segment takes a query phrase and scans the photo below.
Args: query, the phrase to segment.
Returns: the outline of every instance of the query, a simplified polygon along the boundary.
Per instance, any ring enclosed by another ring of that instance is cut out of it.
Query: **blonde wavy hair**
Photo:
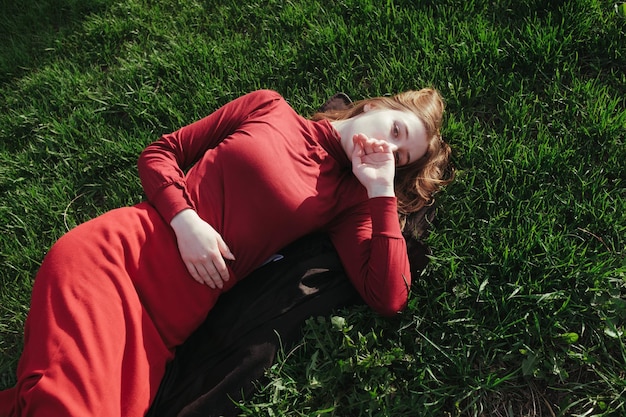
[[[358,101],[353,103],[344,109],[336,109],[316,113],[312,116],[312,120],[344,120],[358,115],[364,112],[364,107],[368,104],[377,108],[413,112],[423,123],[427,132],[428,144],[426,152],[421,158],[408,165],[396,168],[395,190],[398,201],[398,213],[405,216],[418,211],[422,208],[433,203],[435,193],[453,180],[454,172],[449,163],[451,148],[443,139],[441,135],[441,128],[445,106],[443,99],[437,90],[430,88],[425,88],[417,91],[412,90],[387,97],[376,97]]]

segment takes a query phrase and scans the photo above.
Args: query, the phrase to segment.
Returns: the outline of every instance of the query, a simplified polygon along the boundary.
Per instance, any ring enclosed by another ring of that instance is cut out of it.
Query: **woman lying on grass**
[[[218,298],[280,249],[300,237],[320,230],[329,234],[349,278],[363,299],[377,312],[390,317],[405,307],[411,281],[406,248],[397,214],[418,211],[444,183],[450,150],[439,134],[444,105],[437,91],[425,89],[388,98],[378,98],[357,102],[349,110],[316,114],[311,121],[298,115],[277,92],[264,90],[251,93],[232,101],[210,115],[147,146],[139,160],[139,173],[149,202],[114,210],[75,228],[60,239],[48,252],[34,283],[30,311],[25,326],[25,347],[18,366],[18,386],[0,393],[0,416],[143,416],[153,400],[168,361],[172,359],[175,350],[203,321]]]

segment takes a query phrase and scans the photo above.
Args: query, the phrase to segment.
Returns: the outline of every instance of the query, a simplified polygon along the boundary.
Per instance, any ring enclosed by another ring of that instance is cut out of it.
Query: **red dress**
[[[410,279],[406,248],[398,223],[395,198],[384,197],[368,199],[364,188],[351,173],[350,163],[329,121],[314,122],[301,117],[276,92],[261,90],[236,99],[205,118],[160,139],[146,148],[139,160],[140,177],[150,203],[114,210],[79,226],[62,237],[49,251],[36,277],[25,332],[25,346],[18,368],[18,385],[0,394],[0,416],[122,416],[126,417],[143,416],[154,397],[166,365],[175,350],[205,318],[221,292],[197,283],[190,277],[180,257],[169,221],[182,209],[192,208],[220,233],[237,259],[228,262],[231,275],[224,292],[288,243],[314,231],[325,231],[331,236],[348,276],[366,302],[382,315],[392,315],[405,307]]]

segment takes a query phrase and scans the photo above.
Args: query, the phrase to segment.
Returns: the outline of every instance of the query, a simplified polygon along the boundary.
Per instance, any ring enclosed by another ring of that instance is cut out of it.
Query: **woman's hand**
[[[223,288],[224,283],[229,280],[229,273],[224,259],[235,260],[234,256],[218,232],[211,226],[200,218],[194,210],[186,209],[175,215],[170,224],[176,235],[180,254],[189,272],[196,281],[212,288]]]
[[[353,136],[354,149],[351,156],[352,162],[353,172],[357,179],[366,187],[369,198],[385,196],[395,196],[394,189],[395,161],[393,152],[398,148],[394,145],[387,142],[388,141],[372,139],[361,133]]]

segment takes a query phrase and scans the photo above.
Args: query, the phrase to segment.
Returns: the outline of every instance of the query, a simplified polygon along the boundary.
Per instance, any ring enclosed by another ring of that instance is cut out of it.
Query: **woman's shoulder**
[[[281,94],[274,90],[268,89],[259,89],[261,90],[256,90],[249,93],[244,96],[250,100],[263,102],[286,101]]]
[[[249,115],[257,115],[271,113],[279,109],[290,106],[288,104],[281,94],[276,91],[268,89],[261,89],[253,91],[241,96],[229,104],[233,105],[241,111]]]

